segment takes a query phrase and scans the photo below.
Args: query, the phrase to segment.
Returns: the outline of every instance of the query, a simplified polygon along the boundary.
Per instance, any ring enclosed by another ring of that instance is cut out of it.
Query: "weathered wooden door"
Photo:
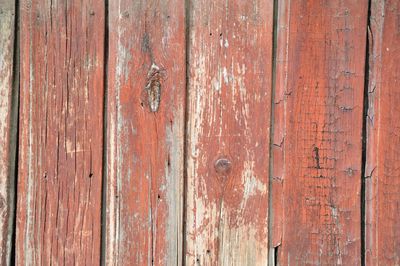
[[[400,82],[400,2],[395,0],[344,1],[238,0],[133,0],[0,0],[0,265],[345,265],[400,265],[400,227],[396,224],[400,217]]]

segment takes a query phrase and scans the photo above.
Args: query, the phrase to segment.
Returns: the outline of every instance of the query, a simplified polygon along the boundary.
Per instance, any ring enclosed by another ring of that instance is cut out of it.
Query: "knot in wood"
[[[222,157],[224,158],[220,158],[215,161],[214,167],[217,173],[221,174],[225,174],[224,175],[229,173],[231,169],[231,161],[229,159]]]
[[[147,92],[148,102],[149,107],[151,112],[157,112],[160,104],[161,92],[161,75],[159,67],[153,63],[150,70],[149,70],[147,83],[145,88]]]

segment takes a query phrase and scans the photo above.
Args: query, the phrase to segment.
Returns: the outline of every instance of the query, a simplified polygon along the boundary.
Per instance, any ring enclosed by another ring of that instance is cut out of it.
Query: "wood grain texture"
[[[186,265],[263,265],[267,264],[268,232],[268,194],[269,140],[271,94],[273,1],[219,1],[200,0],[190,2],[189,35],[188,107],[187,146],[187,192]]]
[[[49,265],[53,264],[74,265],[98,265],[100,261],[102,163],[103,103],[103,84],[105,9],[103,1],[80,1],[24,0],[20,2],[21,34],[21,58],[20,131],[16,253],[16,264],[21,265]]]
[[[274,103],[274,119],[272,195],[273,233],[271,247],[275,247],[275,262],[279,265],[360,265],[361,236],[360,205],[362,142],[362,127],[366,33],[368,1],[279,1],[277,48],[276,87]]]
[[[16,138],[16,132],[15,117],[16,102],[13,98],[17,91],[13,83],[14,56],[15,20],[15,2],[12,0],[0,0],[0,137],[0,230],[0,265],[8,265],[10,261],[10,255],[12,242],[14,210],[14,181]]]
[[[180,0],[166,1],[136,1],[121,0],[109,2],[109,42],[108,93],[107,166],[106,265],[179,265],[182,260],[183,167],[184,120],[185,102],[185,2]]]
[[[366,184],[366,265],[400,265],[400,228],[398,222],[400,218],[400,149],[400,137],[399,133],[400,125],[400,92],[399,88],[400,84],[399,74],[400,70],[400,2],[393,0],[388,1],[378,0],[371,0],[371,7],[369,46],[370,50],[369,61],[369,79],[368,96],[369,100],[367,126],[367,147]]]

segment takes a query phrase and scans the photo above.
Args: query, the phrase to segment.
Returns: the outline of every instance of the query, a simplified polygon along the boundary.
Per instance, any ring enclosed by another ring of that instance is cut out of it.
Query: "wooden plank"
[[[78,0],[62,1],[40,0],[34,1],[24,0],[20,2],[21,34],[21,78],[19,167],[16,247],[16,264],[49,265],[53,264],[78,265],[98,265],[100,261],[102,163],[103,103],[103,83],[105,11],[103,2],[91,0],[83,1]]]
[[[13,86],[14,49],[15,27],[15,1],[11,0],[0,0],[0,137],[0,229],[0,265],[9,265],[10,261],[13,229],[14,209],[14,188],[16,135],[16,105],[15,96],[17,96],[17,90],[13,91],[16,86]]]
[[[371,7],[369,46],[370,50],[369,61],[369,84],[368,93],[369,103],[367,125],[367,150],[366,179],[366,265],[400,265],[400,229],[398,223],[400,216],[400,160],[400,136],[398,132],[400,128],[400,111],[399,107],[400,99],[399,81],[400,65],[400,29],[399,25],[400,2],[395,0],[384,1],[380,0],[371,0]]]
[[[274,102],[274,119],[272,195],[272,204],[273,230],[271,247],[275,247],[273,255],[276,265],[360,265],[361,235],[360,204],[361,178],[363,95],[368,1],[279,1],[277,40],[276,92]]]
[[[107,168],[106,265],[132,264],[137,265],[177,265],[181,263],[182,250],[183,160],[185,93],[185,2],[180,0],[164,1],[157,0],[147,1],[135,1],[122,0],[109,2],[109,41],[108,94]]]
[[[269,139],[271,92],[273,1],[222,1],[201,0],[190,2],[189,37],[189,76],[187,152],[187,192],[186,265],[263,265],[267,262],[268,234],[268,193]]]

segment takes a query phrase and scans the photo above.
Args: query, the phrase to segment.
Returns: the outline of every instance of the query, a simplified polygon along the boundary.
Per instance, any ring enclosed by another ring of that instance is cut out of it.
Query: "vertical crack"
[[[11,265],[16,265],[16,224],[17,202],[18,169],[18,158],[19,136],[19,94],[20,86],[19,75],[20,71],[19,56],[20,50],[19,27],[19,0],[15,0],[15,5],[14,25],[13,64],[12,90],[11,111],[10,135],[9,150],[9,174],[10,182],[9,205],[10,210],[9,219],[9,235],[11,243],[11,249],[7,264]]]
[[[365,266],[365,241],[366,237],[365,233],[366,219],[366,192],[365,194],[366,186],[365,180],[366,178],[366,169],[367,147],[367,124],[369,105],[368,93],[369,89],[369,77],[370,67],[369,63],[370,55],[370,43],[371,39],[370,32],[371,3],[371,0],[370,0],[368,2],[368,13],[367,17],[366,38],[365,62],[364,85],[364,97],[363,99],[364,103],[363,114],[362,137],[362,154],[361,177],[361,207],[361,265]]]
[[[185,0],[185,100],[184,123],[184,130],[183,134],[184,138],[183,147],[183,179],[182,218],[182,254],[177,254],[178,258],[182,255],[181,261],[182,265],[186,265],[186,232],[187,228],[186,224],[187,206],[187,193],[188,189],[187,178],[187,172],[188,136],[187,134],[188,130],[188,121],[189,105],[187,104],[189,99],[189,83],[190,49],[190,18],[191,14],[190,12],[191,4],[190,0]]]
[[[274,260],[272,264],[274,266],[278,266],[279,264],[278,260],[279,256],[279,249],[280,245],[279,245],[277,246],[276,246],[272,249],[274,249]]]
[[[273,200],[272,186],[273,178],[273,157],[272,155],[274,139],[274,117],[275,113],[274,111],[276,79],[277,57],[278,18],[278,0],[274,0],[273,7],[273,25],[272,38],[273,42],[272,47],[272,68],[271,75],[272,73],[271,86],[271,92],[270,115],[270,119],[269,154],[269,172],[268,191],[269,189],[268,198],[268,244],[269,248],[268,248],[270,264],[272,265],[276,265],[277,258],[276,250],[275,252],[276,247],[273,247],[272,238],[273,240],[273,210],[272,206]]]
[[[103,129],[102,170],[102,181],[101,214],[101,250],[100,265],[105,265],[106,263],[106,223],[106,212],[107,204],[106,200],[107,192],[107,116],[108,110],[107,106],[108,98],[108,73],[109,51],[109,14],[108,12],[109,4],[108,0],[104,0],[104,14],[105,18],[104,31],[104,47],[103,84],[104,93],[103,104]]]

